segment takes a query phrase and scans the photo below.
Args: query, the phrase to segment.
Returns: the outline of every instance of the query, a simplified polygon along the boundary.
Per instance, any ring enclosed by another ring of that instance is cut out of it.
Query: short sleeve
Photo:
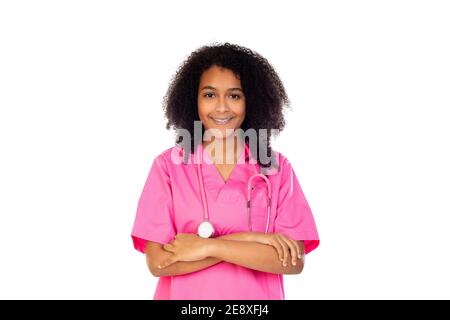
[[[274,223],[274,228],[276,233],[280,233],[294,240],[303,240],[305,247],[305,253],[308,253],[316,248],[319,244],[319,239],[317,230],[313,215],[292,167],[288,159],[283,157],[283,162],[279,173],[281,176],[280,186],[277,209],[277,214]]]
[[[135,249],[141,252],[145,253],[147,240],[165,244],[171,241],[176,236],[175,228],[173,222],[173,206],[171,185],[166,163],[163,156],[158,156],[154,160],[149,173],[139,200],[136,212],[135,220],[131,235]]]

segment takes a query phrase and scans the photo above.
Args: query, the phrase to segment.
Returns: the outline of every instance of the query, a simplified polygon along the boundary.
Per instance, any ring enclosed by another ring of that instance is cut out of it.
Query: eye
[[[212,98],[214,95],[215,94],[210,92],[203,95],[203,96],[208,98]]]
[[[242,97],[238,94],[232,94],[229,96],[231,96],[233,100],[237,100],[241,98]]]

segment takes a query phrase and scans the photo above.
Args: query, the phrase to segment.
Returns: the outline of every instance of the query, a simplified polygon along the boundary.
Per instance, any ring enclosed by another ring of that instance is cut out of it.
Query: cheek
[[[207,103],[200,101],[198,101],[198,113],[200,120],[203,124],[204,126],[208,128],[209,127],[208,122],[208,115],[211,111],[211,106]]]
[[[244,117],[245,115],[245,110],[246,112],[245,104],[240,111],[240,113],[239,113],[241,117]]]
[[[239,115],[243,115],[245,114],[246,106],[246,100],[247,99],[243,98],[238,101],[237,100],[236,107],[236,113],[241,114]]]
[[[240,118],[244,118],[246,113],[246,109],[245,102],[242,102],[237,105],[234,111]]]
[[[201,101],[198,101],[198,113],[200,117],[200,118],[204,118],[209,112],[209,108],[208,104]]]

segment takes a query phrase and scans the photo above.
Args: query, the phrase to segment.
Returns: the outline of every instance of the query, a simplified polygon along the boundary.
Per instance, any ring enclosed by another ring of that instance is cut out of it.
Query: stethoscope
[[[204,145],[200,144],[196,153],[197,167],[197,173],[198,183],[200,188],[201,198],[203,210],[203,222],[200,223],[197,231],[199,236],[203,238],[208,238],[214,235],[215,230],[213,225],[209,220],[209,216],[207,204],[206,199],[205,190],[202,172],[202,163],[203,159],[200,159],[200,156],[203,157],[203,146]],[[255,174],[250,177],[247,183],[247,207],[248,223],[249,231],[252,231],[251,218],[251,184],[254,178],[261,178],[265,181],[267,189],[267,219],[265,232],[268,232],[269,223],[270,219],[271,199],[271,184],[268,178],[264,175],[256,171],[255,166],[253,166]],[[244,143],[245,148],[245,152],[249,153],[247,144]]]

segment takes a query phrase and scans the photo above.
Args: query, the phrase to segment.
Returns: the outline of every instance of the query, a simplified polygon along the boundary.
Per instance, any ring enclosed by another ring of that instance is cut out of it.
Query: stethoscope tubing
[[[267,218],[265,231],[267,234],[268,230],[270,221],[271,201],[271,185],[270,181],[266,176],[262,174],[257,172],[255,166],[253,167],[255,174],[251,176],[247,182],[247,204],[248,226],[250,231],[252,231],[251,216],[251,192],[252,188],[251,183],[255,178],[262,178],[265,182],[267,190]],[[205,191],[204,182],[202,172],[203,150],[203,146],[200,144],[198,149],[196,153],[197,178],[200,189],[204,219],[204,221],[209,221],[209,215],[206,196]],[[249,152],[247,144],[244,143],[245,148],[245,152]]]

